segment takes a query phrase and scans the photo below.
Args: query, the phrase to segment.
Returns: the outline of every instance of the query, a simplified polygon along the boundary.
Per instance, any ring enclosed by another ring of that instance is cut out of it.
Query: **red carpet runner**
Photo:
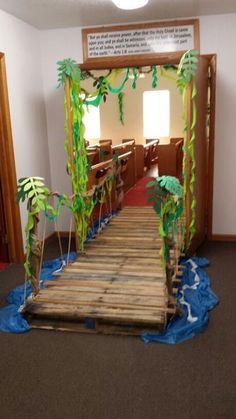
[[[7,268],[9,264],[4,262],[0,262],[0,271],[1,271]]]
[[[141,206],[151,206],[153,205],[148,202],[149,195],[147,193],[147,186],[146,188],[147,183],[154,179],[152,178],[154,177],[146,176],[138,181],[135,186],[126,193],[124,199],[123,204],[124,208],[126,206],[136,206],[134,207]]]

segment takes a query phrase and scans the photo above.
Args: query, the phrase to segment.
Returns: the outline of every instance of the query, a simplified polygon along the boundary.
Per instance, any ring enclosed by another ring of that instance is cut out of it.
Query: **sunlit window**
[[[99,107],[93,106],[89,105],[91,106],[84,106],[84,115],[83,120],[85,127],[85,139],[87,140],[100,139],[100,111]]]
[[[158,91],[145,91],[143,94],[143,133],[145,138],[153,138],[165,137],[169,136],[170,122],[170,92],[167,90],[160,90]]]

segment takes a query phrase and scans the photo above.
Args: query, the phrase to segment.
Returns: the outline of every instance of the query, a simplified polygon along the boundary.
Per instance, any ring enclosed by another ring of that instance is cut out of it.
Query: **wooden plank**
[[[119,263],[105,263],[107,264],[97,262],[91,263],[85,263],[87,262],[82,263],[79,261],[75,262],[64,269],[64,272],[71,272],[74,270],[80,272],[94,272],[94,270],[98,272],[100,271],[106,273],[112,272],[125,273],[132,273],[132,274],[137,272],[137,264],[128,264],[123,262]],[[156,273],[160,273],[164,274],[162,266],[154,266],[156,267],[151,266],[139,265],[138,272],[137,276],[143,275],[148,276],[147,273],[152,275],[152,277]]]
[[[135,264],[138,269],[140,265],[141,266],[154,266],[152,267],[158,266],[162,266],[162,262],[157,258],[153,258],[149,257],[145,258],[145,260],[139,258],[122,256],[121,257],[117,256],[114,260],[118,263]],[[83,263],[89,263],[91,264],[99,262],[106,264],[112,260],[112,258],[105,255],[94,255],[86,254],[86,256],[79,256],[78,262]]]
[[[100,280],[116,282],[122,282],[132,281],[132,280],[137,282],[138,280],[143,281],[151,281],[155,283],[155,282],[159,281],[165,284],[166,280],[165,276],[160,274],[161,275],[156,274],[155,276],[147,275],[143,275],[137,276],[139,275],[133,275],[129,272],[130,273],[108,273],[90,272],[92,273],[84,272],[76,272],[72,270],[73,271],[63,272],[63,277],[66,278],[70,279],[79,280],[81,279],[89,281],[94,280]],[[55,274],[56,277],[59,274]],[[60,278],[60,273],[59,276]]]
[[[57,292],[68,293],[72,292],[73,293],[80,293],[84,292],[89,293],[89,292],[94,293],[100,293],[102,292],[108,294],[117,294],[122,295],[120,294],[140,296],[142,295],[145,296],[150,296],[167,295],[164,285],[162,284],[158,287],[145,287],[140,288],[134,284],[128,288],[123,285],[118,287],[113,284],[106,285],[102,284],[102,286],[91,285],[91,283],[84,285],[80,283],[74,285],[70,283],[69,285],[63,280],[62,284],[60,280],[56,283],[58,284],[53,284],[54,281],[50,281],[46,282],[46,289],[53,289]],[[43,293],[41,291],[40,295]]]
[[[28,306],[28,310],[33,314],[43,314],[50,317],[57,317],[75,319],[91,317],[95,318],[112,321],[121,321],[124,323],[154,324],[159,323],[163,323],[165,316],[163,312],[157,312],[153,310],[143,312],[143,310],[139,311],[124,309],[114,308],[116,309],[108,308],[99,308],[99,307],[92,309],[86,306],[80,307],[76,305],[61,304],[45,303],[37,304],[33,303]]]
[[[76,333],[97,334],[104,334],[106,335],[111,334],[126,335],[139,336],[145,333],[153,333],[158,331],[156,330],[162,331],[163,327],[163,324],[158,324],[153,326],[139,325],[131,325],[111,324],[105,323],[101,320],[94,320],[93,327],[87,325],[86,322],[80,322],[68,321],[57,319],[34,318],[29,315],[28,320],[32,328],[46,330],[63,331]]]
[[[153,231],[134,231],[136,230],[131,231],[127,231],[127,229],[121,230],[120,229],[115,231],[112,229],[113,230],[108,229],[104,229],[100,234],[100,237],[107,237],[122,236],[123,239],[129,238],[134,238],[137,240],[143,239],[143,237],[148,238],[148,239],[155,238],[160,240],[160,236],[157,228]]]
[[[134,287],[138,289],[143,288],[153,290],[154,292],[158,291],[158,288],[162,288],[166,286],[166,282],[163,278],[159,280],[156,278],[152,279],[148,278],[142,278],[138,280],[134,277],[129,277],[129,280],[127,282],[127,277],[120,277],[118,281],[108,278],[93,279],[91,278],[85,279],[87,278],[78,278],[74,277],[70,278],[69,276],[64,276],[55,280],[47,281],[47,284],[54,284],[58,287],[62,285],[65,285],[69,287],[74,286],[85,286],[110,288],[115,287],[121,287],[125,289]]]
[[[122,309],[135,310],[139,309],[144,311],[152,309],[153,311],[157,311],[164,310],[167,306],[167,301],[166,297],[154,297],[138,296],[122,295],[109,295],[102,293],[79,293],[75,294],[71,293],[61,294],[63,293],[58,293],[54,290],[48,290],[40,294],[40,296],[33,300],[29,301],[29,303],[39,304],[43,302],[55,304],[68,304],[72,306],[76,305],[83,306],[95,307],[102,308],[104,307],[113,309],[118,308]]]

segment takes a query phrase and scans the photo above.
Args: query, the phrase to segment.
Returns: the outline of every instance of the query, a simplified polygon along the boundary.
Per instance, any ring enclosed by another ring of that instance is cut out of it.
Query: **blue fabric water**
[[[9,305],[1,309],[0,310],[0,331],[7,332],[16,333],[20,333],[25,332],[30,330],[30,326],[24,318],[21,313],[21,308],[24,302],[24,294],[26,294],[26,298],[30,296],[32,292],[31,285],[28,280],[26,284],[26,290],[24,284],[17,287],[10,291],[7,298]],[[67,259],[67,255],[63,255],[63,258],[58,258],[44,263],[42,269],[40,279],[40,288],[43,288],[45,280],[51,280],[55,279],[54,272],[61,269]],[[78,256],[76,252],[71,252],[69,255],[69,261],[75,260]]]
[[[32,291],[31,285],[29,281],[27,281],[26,286],[23,284],[10,291],[7,298],[9,305],[1,309],[0,310],[0,331],[7,332],[16,333],[20,333],[25,332],[30,330],[30,326],[24,318],[21,313],[21,309],[23,305],[24,301],[24,294],[27,298],[31,295]],[[52,280],[56,278],[53,273],[60,270],[64,266],[68,256],[66,253],[62,258],[58,258],[50,261],[44,262],[41,273],[40,278],[40,288],[43,288],[45,280]],[[92,240],[100,229],[104,228],[111,218],[113,216],[117,214],[117,210],[112,210],[112,214],[105,214],[103,218],[99,221],[94,222],[88,235],[87,240],[88,241]],[[75,252],[70,252],[68,261],[72,261],[76,259],[79,255]]]
[[[173,344],[182,342],[191,338],[205,329],[208,322],[208,311],[212,309],[218,302],[218,297],[211,291],[209,278],[203,268],[209,265],[207,259],[194,257],[188,259],[184,259],[180,262],[184,267],[184,272],[181,286],[178,293],[178,300],[181,306],[183,316],[170,321],[169,325],[164,333],[147,333],[142,335],[143,342],[157,342]],[[7,298],[8,305],[0,310],[0,331],[15,333],[21,333],[30,330],[30,326],[21,314],[21,309],[24,302],[24,292],[28,298],[32,292],[31,286],[28,281],[25,288],[24,284],[13,289],[9,294]],[[55,279],[54,273],[62,268],[68,256],[64,254],[63,258],[58,258],[44,263],[41,273],[40,280],[40,287],[43,288],[45,280],[51,280]],[[112,216],[105,216],[100,223],[98,221],[94,223],[87,238],[88,241],[92,240],[98,231],[106,225]],[[69,253],[69,261],[75,260],[79,255],[75,252]]]
[[[180,286],[178,294],[178,300],[181,306],[183,313],[182,317],[179,317],[171,321],[164,333],[146,333],[142,335],[143,342],[158,342],[172,344],[181,343],[191,338],[205,329],[208,323],[208,311],[214,308],[218,301],[217,297],[210,288],[210,280],[203,268],[209,265],[207,260],[203,258],[193,257],[194,258],[184,259],[180,262],[184,267],[184,272],[181,286]]]

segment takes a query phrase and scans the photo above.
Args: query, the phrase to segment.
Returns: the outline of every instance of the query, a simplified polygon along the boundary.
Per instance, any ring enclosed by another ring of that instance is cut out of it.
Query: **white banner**
[[[185,51],[184,50],[194,49],[194,25],[181,25],[179,26],[172,26],[147,28],[143,29],[124,30],[120,31],[96,32],[87,34],[88,58],[96,58],[117,56],[134,55],[159,53]]]

